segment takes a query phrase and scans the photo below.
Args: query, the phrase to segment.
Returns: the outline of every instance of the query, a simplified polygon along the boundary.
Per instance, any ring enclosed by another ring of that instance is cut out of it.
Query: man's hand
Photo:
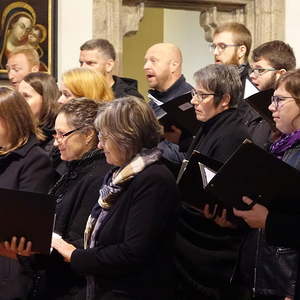
[[[164,134],[164,138],[170,142],[175,144],[179,144],[180,138],[182,133],[181,129],[180,129],[173,125],[171,125],[171,130],[173,131],[165,131]]]

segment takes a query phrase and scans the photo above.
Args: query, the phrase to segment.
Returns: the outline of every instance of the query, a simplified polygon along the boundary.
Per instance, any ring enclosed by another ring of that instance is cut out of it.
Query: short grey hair
[[[101,134],[106,135],[116,144],[121,152],[124,156],[124,160],[128,162],[138,153],[144,148],[150,149],[157,146],[162,136],[162,128],[148,103],[134,96],[129,96],[127,97],[120,98],[108,103],[102,104],[99,109],[98,115],[95,121],[95,127]]]
[[[242,85],[237,67],[233,65],[217,64],[211,64],[201,69],[194,73],[194,79],[196,83],[201,85],[205,89],[217,95],[214,98],[214,102],[216,106],[220,103],[221,99],[224,94],[228,94],[230,97],[229,107],[233,107],[236,106],[241,96],[242,90]]]

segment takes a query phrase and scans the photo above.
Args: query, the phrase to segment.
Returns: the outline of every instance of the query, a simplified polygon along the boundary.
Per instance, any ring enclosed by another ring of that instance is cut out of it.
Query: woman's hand
[[[253,202],[253,200],[248,197],[244,196],[242,199],[244,203],[248,204],[251,208],[250,210],[245,210],[247,211],[238,210],[234,208],[233,211],[236,216],[243,218],[246,223],[252,228],[265,228],[266,219],[268,214],[268,209],[265,207],[259,204]]]
[[[53,235],[52,238],[52,242],[51,246],[55,249],[63,256],[65,261],[68,262],[72,261],[71,260],[71,256],[74,250],[76,250],[76,246],[75,248],[72,244],[70,244],[63,240],[60,236],[56,235]]]
[[[210,212],[210,206],[211,205],[207,204],[203,207],[205,208],[202,210],[203,215],[208,219],[210,219],[214,220],[215,223],[221,227],[226,228],[236,228],[236,226],[229,221],[227,219],[227,210],[225,209],[222,210],[222,213],[220,217],[217,213],[218,206],[217,203],[214,207],[213,212]]]
[[[12,237],[11,243],[7,241],[0,243],[0,255],[3,256],[14,259],[17,259],[17,255],[25,256],[29,256],[33,254],[34,253],[30,250],[32,249],[32,245],[31,241],[26,242],[26,240],[23,236],[19,241],[19,243],[17,243],[17,237]]]

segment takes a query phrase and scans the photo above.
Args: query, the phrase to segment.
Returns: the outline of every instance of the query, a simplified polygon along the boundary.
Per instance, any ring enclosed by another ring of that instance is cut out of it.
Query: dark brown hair
[[[49,128],[49,129],[53,128],[58,108],[58,103],[57,101],[60,95],[58,87],[54,78],[50,75],[46,73],[37,72],[35,73],[30,73],[25,76],[23,80],[31,86],[42,98],[42,106],[38,123],[39,127],[44,128]]]
[[[289,71],[295,69],[296,65],[296,60],[293,49],[287,44],[282,41],[278,40],[273,40],[275,41],[270,41],[262,44],[253,50],[252,55],[252,61],[256,62],[262,59],[266,60],[270,63],[272,67],[278,70],[283,69]]]
[[[115,61],[116,59],[116,54],[115,50],[113,46],[108,40],[104,39],[93,39],[86,41],[80,48],[81,51],[86,50],[97,50],[105,55],[106,57],[111,59]]]
[[[13,89],[9,87],[2,86],[0,89],[0,117],[4,122],[6,126],[9,133],[9,137],[10,143],[9,148],[0,150],[0,154],[5,154],[10,152],[22,146],[28,142],[29,138],[33,135],[39,139],[43,141],[44,137],[40,129],[37,127],[36,122],[32,114],[30,107],[20,93]]]

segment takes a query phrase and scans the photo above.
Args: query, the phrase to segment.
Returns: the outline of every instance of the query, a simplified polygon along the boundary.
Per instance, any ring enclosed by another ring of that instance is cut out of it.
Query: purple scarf
[[[300,140],[300,129],[289,134],[283,134],[280,139],[273,143],[270,147],[270,152],[276,156],[277,158],[282,159],[285,152],[286,151],[291,148],[294,144]]]

